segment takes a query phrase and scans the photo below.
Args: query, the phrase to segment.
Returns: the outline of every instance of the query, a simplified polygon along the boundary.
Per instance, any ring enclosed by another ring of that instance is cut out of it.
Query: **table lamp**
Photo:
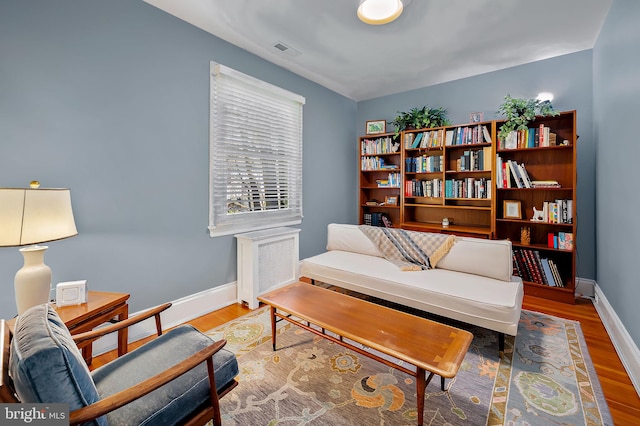
[[[29,246],[19,249],[24,258],[24,265],[15,275],[15,296],[19,315],[34,305],[46,303],[50,300],[51,278],[51,270],[44,262],[44,253],[48,247],[37,244],[62,239],[77,235],[77,231],[74,220],[69,189],[39,188],[38,182],[32,182],[31,188],[0,188],[0,247],[10,247]]]

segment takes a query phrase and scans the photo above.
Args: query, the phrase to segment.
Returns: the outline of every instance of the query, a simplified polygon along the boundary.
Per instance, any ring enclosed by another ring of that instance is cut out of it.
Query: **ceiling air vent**
[[[278,41],[272,46],[276,49],[293,57],[298,56],[302,53],[301,52],[290,46],[280,41]]]

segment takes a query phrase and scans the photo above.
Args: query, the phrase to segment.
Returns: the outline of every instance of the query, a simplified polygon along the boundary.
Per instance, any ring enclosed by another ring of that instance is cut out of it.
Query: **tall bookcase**
[[[360,154],[360,172],[359,183],[360,223],[383,226],[387,223],[394,227],[400,227],[401,219],[400,208],[401,168],[402,154],[400,148],[400,143],[394,140],[394,133],[384,133],[386,134],[364,136],[359,138]]]
[[[411,130],[403,133],[403,174],[404,182],[402,202],[402,228],[420,231],[450,233],[488,238],[492,237],[494,230],[493,222],[492,177],[494,154],[492,141],[495,140],[495,122],[483,122],[478,123],[430,129]],[[445,217],[450,224],[443,225]]]
[[[529,143],[522,141],[515,144],[515,148],[508,149],[502,142],[498,142],[497,153],[501,160],[497,163],[523,164],[530,181],[540,181],[539,186],[522,184],[519,188],[512,174],[497,179],[496,197],[496,214],[495,239],[511,239],[516,257],[514,266],[521,270],[527,294],[570,303],[574,302],[576,266],[576,186],[577,182],[576,165],[576,111],[567,111],[555,117],[539,117],[532,123],[530,135],[541,133],[540,126],[547,127],[552,140],[550,146],[537,146],[529,137]],[[543,276],[535,271],[537,257],[556,266],[561,286]],[[522,239],[522,230],[530,230],[530,242]],[[543,212],[538,221],[532,221],[535,209]],[[531,265],[534,269],[531,274],[527,270]],[[501,188],[508,185],[506,178],[512,188]],[[502,122],[497,122],[498,130]]]
[[[526,294],[569,303],[574,303],[576,267],[576,143],[576,111],[567,111],[555,117],[537,117],[527,135],[520,134],[528,141],[508,148],[497,136],[503,121],[490,121],[429,129],[407,130],[395,139],[393,133],[359,137],[360,157],[360,180],[359,185],[360,223],[384,225],[383,217],[391,226],[411,230],[446,233],[484,238],[512,240],[514,252],[524,257],[514,259],[515,270],[523,276]],[[511,188],[504,187],[503,164],[509,162],[523,166],[531,181],[547,181],[545,186],[528,187],[521,181],[521,187],[510,177]],[[524,268],[534,268],[537,261],[554,264],[556,281],[542,276],[545,271]],[[535,146],[535,131],[540,132],[540,125],[548,129],[549,146]],[[540,221],[532,221],[534,207],[541,212],[546,204],[548,213]],[[523,240],[521,232],[529,230],[530,241]],[[449,220],[449,226],[443,226],[444,217]]]

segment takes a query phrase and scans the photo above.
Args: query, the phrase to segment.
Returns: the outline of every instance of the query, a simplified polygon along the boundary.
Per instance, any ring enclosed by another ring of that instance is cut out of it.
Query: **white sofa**
[[[437,264],[435,269],[416,271],[403,271],[396,265],[386,260],[367,236],[356,225],[340,224],[328,224],[327,252],[301,260],[301,275],[316,280],[435,314],[500,332],[500,351],[504,350],[504,334],[516,336],[523,300],[523,284],[520,278],[512,275],[512,249],[510,241],[457,237],[454,245]]]

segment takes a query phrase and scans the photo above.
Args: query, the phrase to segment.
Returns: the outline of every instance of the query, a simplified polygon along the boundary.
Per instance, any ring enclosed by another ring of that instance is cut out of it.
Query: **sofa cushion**
[[[512,279],[513,272],[512,245],[510,241],[506,240],[489,240],[477,238],[458,237],[455,244],[451,248],[447,254],[437,264],[436,268],[478,275],[508,282]]]
[[[184,325],[171,330],[137,349],[93,371],[92,375],[100,396],[105,397],[132,386],[167,369],[212,344],[213,340],[190,325]],[[167,425],[180,424],[185,416],[209,399],[209,384],[206,363],[203,363],[166,385],[119,409],[107,414],[108,424],[115,425],[133,424],[138,425],[150,424]],[[232,381],[239,372],[235,354],[223,348],[213,356],[216,387],[220,390]]]
[[[361,231],[357,225],[345,224],[340,224],[330,223],[328,227],[327,250],[338,250],[359,253],[379,257],[384,257],[378,249],[374,243]]]
[[[20,400],[25,403],[68,403],[70,412],[98,401],[99,397],[86,364],[70,333],[54,309],[48,303],[30,308],[17,318],[14,335],[11,342],[9,372]],[[105,418],[100,417],[94,424],[107,425]]]

